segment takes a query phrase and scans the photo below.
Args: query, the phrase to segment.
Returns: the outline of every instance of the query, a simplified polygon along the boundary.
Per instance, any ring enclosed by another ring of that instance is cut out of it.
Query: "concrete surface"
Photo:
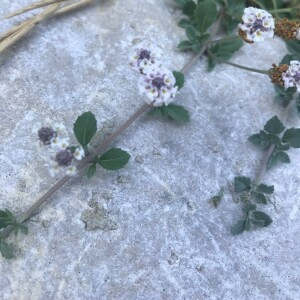
[[[10,237],[9,242],[15,242],[17,258],[10,261],[0,258],[0,283],[1,299],[249,299],[298,299],[300,295],[300,257],[299,242],[300,238],[299,205],[300,193],[299,150],[289,151],[292,162],[289,166],[278,166],[264,178],[266,183],[275,185],[274,199],[278,212],[270,205],[265,209],[275,221],[269,228],[232,237],[229,228],[241,216],[240,208],[228,194],[216,210],[207,201],[237,175],[255,176],[263,153],[247,142],[247,137],[261,128],[267,119],[280,112],[280,108],[273,102],[274,90],[266,76],[247,72],[224,65],[219,66],[211,73],[207,73],[205,59],[195,65],[177,101],[187,107],[191,115],[191,122],[184,126],[143,116],[114,144],[130,152],[132,159],[126,168],[117,172],[101,171],[93,179],[76,178],[57,193],[50,203],[29,223],[29,236]],[[70,128],[78,115],[89,110],[95,112],[100,127],[105,124],[105,131],[122,121],[141,105],[143,100],[138,94],[136,74],[127,68],[128,53],[136,41],[146,39],[156,42],[165,51],[166,65],[173,69],[179,69],[190,59],[190,54],[176,51],[176,45],[183,36],[183,31],[175,25],[180,16],[171,1],[151,0],[116,0],[99,3],[83,10],[43,22],[21,41],[0,56],[1,73],[0,82],[0,207],[20,212],[36,200],[56,179],[49,176],[43,157],[37,150],[32,128],[46,119],[63,122]],[[233,57],[234,62],[267,70],[273,63],[277,63],[286,52],[285,44],[275,39],[267,43],[245,46]],[[112,230],[98,229],[87,231],[82,218],[86,218],[92,207],[98,207],[114,226]],[[4,1],[0,5],[0,16],[5,15],[32,0]],[[294,114],[288,121],[288,126],[299,126],[299,121]],[[1,21],[0,29],[4,30],[17,21]]]

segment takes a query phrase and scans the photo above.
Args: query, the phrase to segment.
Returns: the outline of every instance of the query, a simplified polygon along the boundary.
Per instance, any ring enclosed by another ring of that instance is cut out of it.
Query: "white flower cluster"
[[[49,168],[49,173],[53,176],[59,172],[63,167],[66,171],[66,175],[75,175],[76,171],[76,167],[74,163],[74,159],[80,161],[85,155],[83,147],[72,148],[74,147],[69,148],[69,137],[67,136],[67,132],[64,126],[60,124],[56,124],[52,127],[43,127],[38,130],[39,144],[45,146],[49,146],[50,151]]]
[[[298,92],[300,92],[300,62],[296,60],[290,62],[290,65],[286,72],[285,71],[282,75],[282,77],[284,84],[284,88],[287,89],[291,87],[296,87]]]
[[[263,41],[266,37],[270,37],[270,38],[274,37],[274,33],[275,23],[274,19],[271,14],[264,10],[252,7],[244,8],[244,13],[242,19],[243,23],[238,25],[238,28],[245,33],[245,40],[249,42],[259,42]]]
[[[159,60],[162,55],[161,51],[156,47],[154,47],[148,44],[139,44],[134,50],[132,55],[130,55],[130,59],[129,66],[134,70],[140,73],[140,77],[138,83],[140,93],[146,96],[147,98],[146,102],[154,106],[158,106],[167,105],[173,101],[178,89],[176,85],[176,80],[172,72],[163,66]]]

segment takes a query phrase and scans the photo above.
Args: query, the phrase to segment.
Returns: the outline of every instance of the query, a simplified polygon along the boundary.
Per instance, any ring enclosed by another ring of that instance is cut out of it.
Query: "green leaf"
[[[238,0],[227,0],[226,14],[229,15],[238,16],[242,16],[245,5],[244,1]]]
[[[0,241],[0,251],[3,257],[7,259],[10,259],[14,258],[14,255],[12,250],[8,244],[2,239]]]
[[[288,144],[283,144],[279,143],[281,144],[277,145],[278,150],[283,151],[288,151],[290,149],[290,145]]]
[[[258,190],[263,193],[266,194],[272,194],[274,191],[274,186],[272,185],[273,186],[269,186],[265,184],[261,183],[258,187]]]
[[[182,41],[178,44],[177,48],[180,50],[184,50],[191,49],[193,44],[194,43],[190,43],[192,42],[185,40],[187,41]]]
[[[295,60],[293,56],[289,54],[286,54],[282,59],[280,63],[281,64],[290,64],[290,61]]]
[[[188,28],[187,26],[185,30],[186,34],[186,35],[191,42],[193,42],[197,37],[197,32],[194,27],[190,26],[188,26]]]
[[[251,187],[251,179],[247,177],[242,176],[240,177],[235,177],[234,180],[234,189],[236,193],[240,193],[250,191]]]
[[[270,168],[274,166],[279,162],[284,163],[290,163],[290,159],[287,153],[286,153],[282,151],[278,151],[274,153],[273,154],[270,159],[268,163],[268,168]]]
[[[264,223],[266,223],[262,220],[249,219],[250,222],[255,225],[259,227],[264,227]]]
[[[272,134],[279,134],[284,131],[285,128],[283,124],[279,119],[277,116],[275,116],[268,120],[264,127],[264,130]]]
[[[299,60],[300,60],[300,41],[286,41],[286,45],[289,52],[293,57],[294,59]]]
[[[217,10],[216,3],[212,0],[205,0],[205,1],[198,3],[195,13],[196,21],[200,32],[203,33],[209,28],[216,19],[217,17]]]
[[[167,115],[176,121],[184,123],[187,123],[189,120],[190,119],[188,111],[182,106],[173,104],[169,104],[168,106],[163,106],[164,109]]]
[[[291,147],[296,148],[300,148],[300,128],[290,128],[285,131],[283,137],[282,136],[282,141],[289,144]]]
[[[247,214],[251,211],[256,210],[256,205],[251,203],[245,203],[242,208],[242,211],[246,214]]]
[[[176,71],[174,71],[172,72],[176,80],[175,86],[178,86],[178,90],[179,90],[184,86],[185,78],[183,73]]]
[[[164,109],[164,106],[160,106],[162,107],[155,107],[149,111],[148,115],[152,116],[161,117],[159,118],[164,118],[168,117]]]
[[[266,196],[262,193],[254,193],[255,198],[257,203],[262,204],[267,204],[267,200]]]
[[[186,28],[192,25],[191,24],[191,23],[188,19],[184,18],[180,20],[177,24],[178,26],[185,29]]]
[[[196,5],[194,1],[187,1],[189,2],[185,3],[182,9],[182,11],[184,14],[189,16],[193,16],[196,8]]]
[[[214,66],[218,63],[221,63],[230,59],[234,53],[240,49],[243,45],[243,43],[242,39],[238,39],[234,40],[226,40],[218,43],[211,47],[210,46],[209,53],[213,54],[209,56],[209,71],[211,71]]]
[[[258,221],[262,221],[264,222],[262,226],[262,227],[266,227],[270,225],[272,223],[272,219],[265,213],[260,211],[255,211],[252,214],[252,218],[253,216],[254,220]]]
[[[288,88],[286,91],[283,87],[276,85],[274,85],[275,92],[277,93],[277,94],[274,99],[281,104],[287,105],[291,100],[293,100],[293,94],[298,90],[294,87]]]
[[[78,141],[82,146],[86,146],[91,140],[97,130],[97,122],[94,114],[90,112],[86,112],[79,116],[74,124],[74,132],[75,136]]]
[[[299,95],[296,101],[296,111],[299,118],[300,118],[300,95]]]
[[[19,229],[21,232],[22,233],[27,235],[28,233],[28,227],[22,224],[18,224]]]
[[[117,170],[123,168],[128,162],[130,158],[130,155],[125,151],[119,148],[113,148],[102,154],[99,160],[99,164],[105,169],[110,170]]]
[[[86,172],[87,178],[90,178],[95,175],[96,171],[96,165],[94,162],[93,164],[89,166]]]
[[[246,228],[245,227],[246,223],[245,225],[245,220],[239,220],[235,225],[231,227],[231,233],[234,235],[238,235],[244,232]]]

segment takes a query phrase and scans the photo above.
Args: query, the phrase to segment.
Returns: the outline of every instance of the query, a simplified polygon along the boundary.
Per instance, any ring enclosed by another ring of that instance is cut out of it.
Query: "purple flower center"
[[[38,134],[39,138],[44,145],[49,145],[52,138],[56,137],[57,135],[56,131],[55,131],[50,127],[43,127],[38,130]]]
[[[152,85],[158,89],[159,91],[164,85],[165,87],[165,84],[164,79],[160,77],[157,77],[152,80]]]
[[[260,19],[256,19],[252,27],[253,31],[262,30],[260,31],[264,31],[268,30],[263,26],[263,21]]]
[[[55,160],[58,164],[60,166],[69,166],[71,164],[73,157],[73,153],[71,151],[67,150],[60,150],[56,155]]]
[[[150,60],[151,56],[150,57],[151,52],[147,50],[142,50],[140,53],[139,57],[141,60],[145,59]]]
[[[294,78],[296,82],[300,81],[300,72],[297,72],[295,76],[294,77]]]

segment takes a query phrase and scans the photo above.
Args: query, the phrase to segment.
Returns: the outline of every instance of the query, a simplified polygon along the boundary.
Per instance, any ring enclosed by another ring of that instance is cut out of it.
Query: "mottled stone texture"
[[[247,72],[225,65],[218,66],[212,73],[206,73],[206,59],[197,62],[187,79],[187,83],[176,101],[190,109],[191,121],[187,126],[143,116],[114,143],[130,152],[132,159],[126,168],[117,172],[100,171],[93,179],[76,178],[62,188],[35,218],[29,222],[29,235],[10,239],[16,246],[17,258],[8,262],[0,258],[0,283],[1,299],[230,299],[298,299],[300,295],[299,265],[300,261],[299,242],[300,238],[299,205],[300,193],[299,152],[293,149],[290,153],[292,164],[288,166],[278,166],[264,178],[266,183],[275,185],[274,201],[277,207],[277,213],[271,205],[264,209],[275,219],[269,228],[232,237],[229,228],[240,216],[240,209],[228,194],[216,210],[207,201],[237,175],[255,176],[263,154],[247,142],[247,137],[261,128],[267,119],[281,111],[273,101],[274,92],[267,76]],[[94,112],[107,133],[140,106],[143,100],[137,93],[136,75],[127,68],[128,52],[137,41],[147,39],[155,42],[165,51],[166,65],[173,69],[179,69],[190,59],[190,54],[177,52],[176,47],[184,32],[175,25],[180,16],[171,1],[153,0],[113,0],[103,2],[64,16],[57,17],[40,24],[26,37],[0,56],[0,100],[0,206],[20,213],[58,179],[49,177],[41,151],[37,153],[36,140],[31,128],[47,119],[64,122],[70,128],[78,115],[89,110]],[[278,63],[286,51],[284,43],[275,39],[269,42],[255,45],[246,45],[233,57],[234,62],[267,70],[273,63]],[[91,210],[89,203],[96,203],[115,224],[114,230],[99,230],[86,231],[80,215],[86,210]],[[27,0],[10,1],[4,0],[0,5],[1,16],[31,2]],[[288,126],[298,126],[298,119],[294,114],[288,121]],[[3,30],[16,21],[1,21],[0,29]]]

